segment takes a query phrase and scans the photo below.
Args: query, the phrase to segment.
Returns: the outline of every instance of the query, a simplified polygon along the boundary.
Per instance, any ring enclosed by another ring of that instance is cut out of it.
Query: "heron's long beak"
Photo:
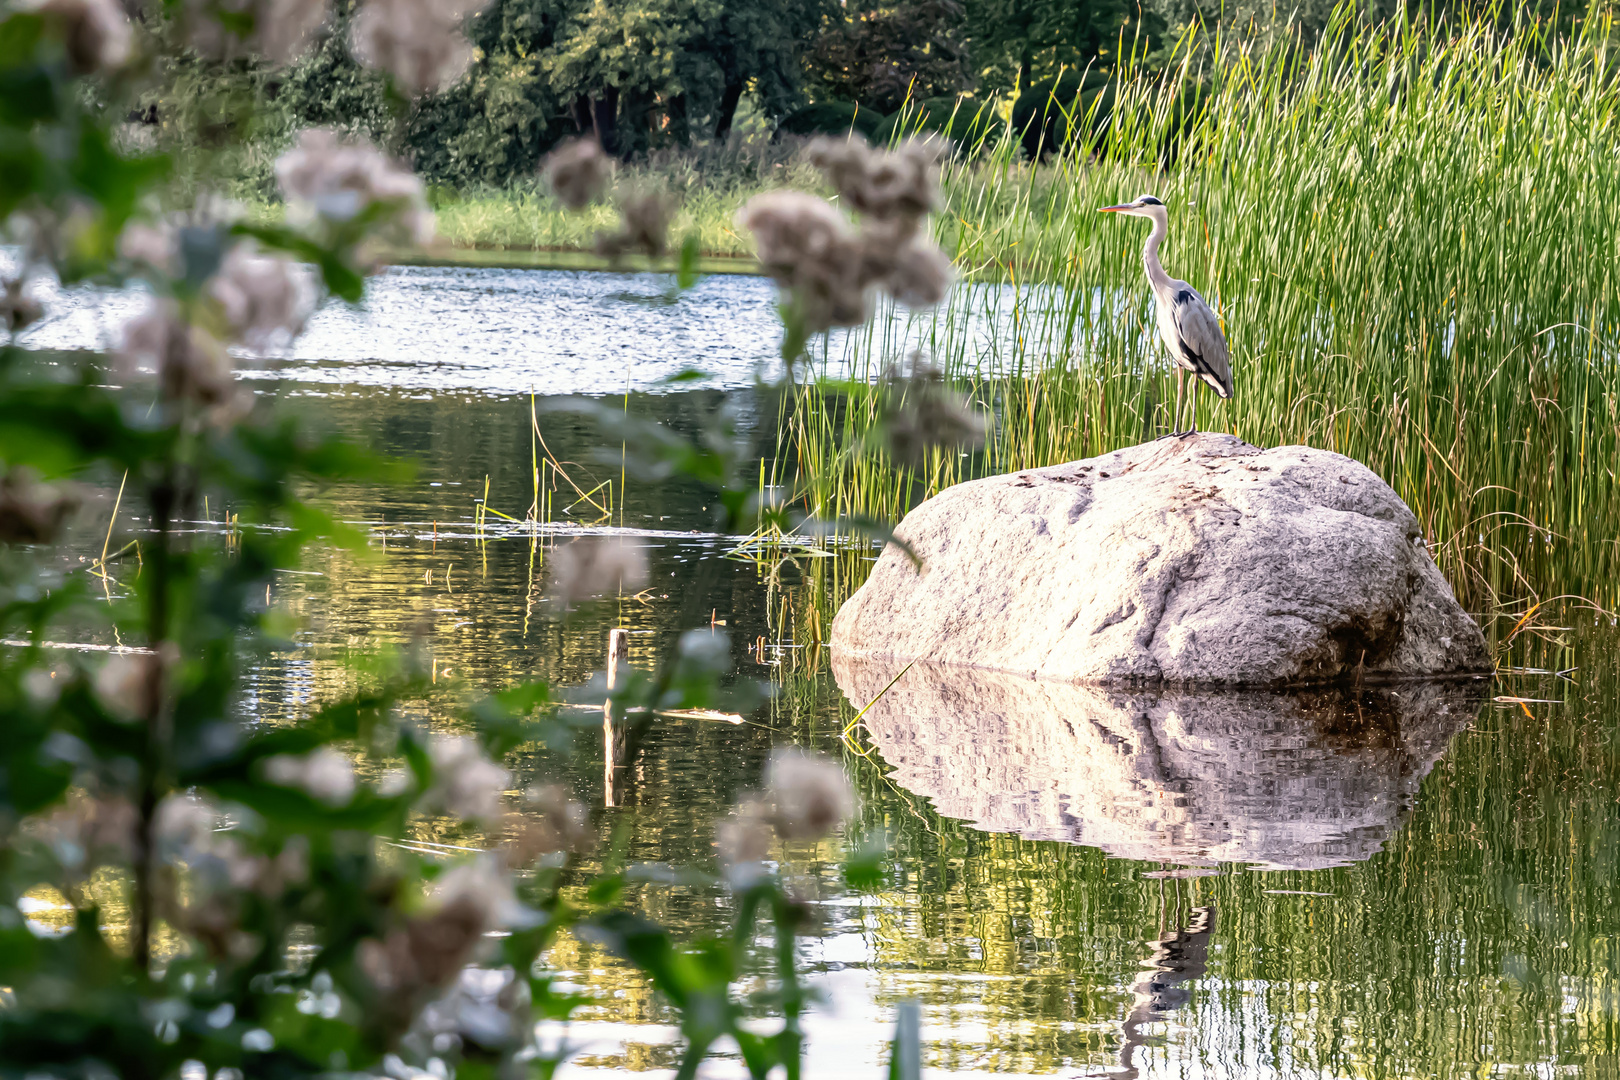
[[[1098,212],[1122,212],[1133,208],[1128,205],[1113,205],[1099,208]]]

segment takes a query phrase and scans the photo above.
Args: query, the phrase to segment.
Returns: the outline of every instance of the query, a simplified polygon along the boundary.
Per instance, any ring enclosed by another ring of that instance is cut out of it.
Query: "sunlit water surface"
[[[324,310],[276,380],[257,374],[256,388],[313,423],[420,463],[416,480],[398,487],[345,486],[320,497],[369,536],[369,557],[323,548],[277,577],[268,599],[305,620],[295,649],[256,666],[242,707],[261,721],[286,722],[354,685],[346,656],[383,645],[422,647],[445,695],[435,719],[464,691],[538,678],[577,688],[602,668],[609,627],[629,629],[632,663],[646,667],[696,624],[727,634],[739,676],[772,684],[777,696],[738,722],[661,719],[630,758],[607,769],[599,726],[584,725],[573,756],[523,755],[517,785],[561,772],[590,806],[602,836],[628,828],[631,859],[713,867],[712,825],[757,779],[772,746],[805,742],[844,756],[864,797],[856,832],[887,835],[894,857],[878,892],[851,892],[838,875],[841,839],[782,850],[781,864],[821,916],[801,955],[825,999],[808,1025],[810,1076],[879,1076],[897,1002],[920,1000],[929,1075],[1251,1077],[1620,1076],[1620,821],[1615,640],[1605,627],[1576,636],[1574,680],[1531,674],[1487,685],[1278,698],[1106,694],[981,674],[913,670],[894,686],[851,744],[839,730],[895,673],[832,666],[824,649],[829,615],[871,552],[758,561],[739,556],[696,487],[640,485],[592,458],[592,431],[575,416],[537,412],[549,447],[584,490],[611,480],[616,501],[611,516],[559,494],[545,530],[473,521],[478,500],[520,519],[533,499],[529,394],[620,394],[617,406],[692,433],[721,405],[722,389],[674,391],[661,380],[692,365],[709,371],[753,425],[752,373],[775,356],[774,293],[758,278],[712,278],[677,298],[663,277],[403,268],[380,280],[364,310]],[[568,938],[550,959],[595,1000],[575,1025],[543,1034],[578,1046],[571,1076],[671,1072],[679,1049],[671,1014],[635,973],[594,947]],[[650,555],[652,585],[643,595],[561,611],[545,591],[548,551],[562,534],[622,529]],[[634,901],[687,937],[723,931],[730,906],[716,887],[646,887]],[[37,345],[78,346],[105,332],[128,296],[56,297],[59,320],[38,332]],[[707,1076],[743,1075],[734,1052],[709,1063]]]

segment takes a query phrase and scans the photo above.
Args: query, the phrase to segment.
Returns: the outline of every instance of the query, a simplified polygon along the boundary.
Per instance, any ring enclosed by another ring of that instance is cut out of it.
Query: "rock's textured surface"
[[[1275,686],[1337,681],[1418,678],[1488,671],[1491,666],[1482,636],[1434,565],[1411,510],[1375,474],[1353,459],[1303,446],[1260,450],[1229,435],[1205,434],[1144,444],[1088,460],[952,486],[912,511],[896,530],[923,561],[921,572],[892,544],[833,622],[834,654],[872,659],[937,661],[1062,680],[1145,684]]]
[[[1371,858],[1398,829],[1423,779],[1455,734],[1476,716],[1485,693],[1483,681],[1435,681],[1371,689],[1331,687],[1300,692],[1141,690],[1053,682],[966,668],[916,663],[880,696],[898,669],[892,664],[833,656],[837,684],[857,707],[877,699],[863,720],[897,784],[930,800],[939,812],[987,830],[1095,846],[1117,857],[1198,866],[1240,861],[1268,868],[1313,869]]]

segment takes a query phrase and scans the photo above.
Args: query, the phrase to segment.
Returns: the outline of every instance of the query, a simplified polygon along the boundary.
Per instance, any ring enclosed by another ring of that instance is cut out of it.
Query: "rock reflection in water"
[[[1482,682],[1415,683],[1376,688],[1329,688],[1291,694],[1141,690],[1044,682],[980,670],[917,663],[866,712],[864,723],[897,785],[929,799],[938,811],[987,831],[1094,846],[1117,858],[1198,866],[1237,861],[1266,869],[1314,869],[1351,864],[1372,857],[1397,830],[1422,780],[1456,734],[1475,717],[1484,695]],[[834,658],[834,671],[841,690],[858,708],[872,700],[894,676],[893,666]]]

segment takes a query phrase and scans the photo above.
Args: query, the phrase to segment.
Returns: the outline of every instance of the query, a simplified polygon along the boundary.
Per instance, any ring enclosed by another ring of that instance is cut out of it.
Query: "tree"
[[[1164,31],[1165,21],[1158,13],[1133,0],[970,0],[966,21],[967,41],[982,81],[993,89],[1026,88],[1034,81],[1056,77],[1064,70],[1082,69],[1101,60],[1107,67],[1122,38],[1129,49],[1141,34],[1143,45],[1152,48]]]
[[[810,44],[821,24],[837,10],[830,0],[724,0],[720,16],[694,45],[693,59],[712,63],[719,76],[720,93],[711,115],[713,137],[723,140],[728,134],[743,94],[751,85],[763,114],[777,120],[801,106],[804,96],[804,70]]]
[[[847,11],[826,21],[815,50],[816,77],[824,93],[831,98],[860,104],[887,113],[898,110],[905,100],[949,96],[972,88],[973,80],[961,34],[965,9],[955,0],[921,0]]]

